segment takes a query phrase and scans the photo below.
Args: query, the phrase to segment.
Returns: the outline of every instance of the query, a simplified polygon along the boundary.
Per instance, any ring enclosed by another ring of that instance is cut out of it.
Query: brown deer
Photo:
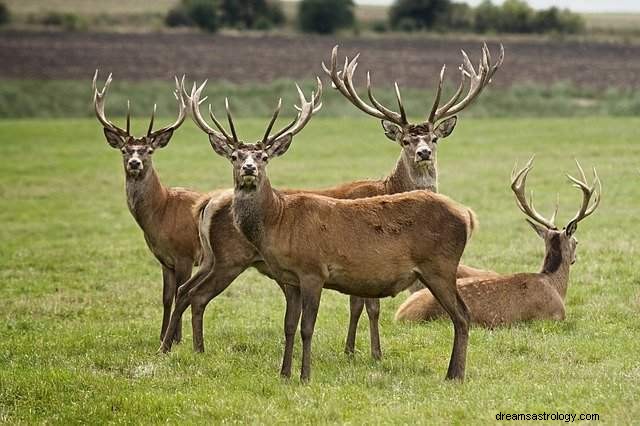
[[[102,90],[97,89],[98,70],[93,79],[94,104],[96,116],[103,127],[107,143],[113,148],[121,150],[126,178],[125,183],[128,208],[143,232],[147,246],[162,266],[164,311],[160,339],[163,339],[169,321],[172,305],[178,286],[187,281],[191,274],[193,264],[199,259],[200,251],[196,221],[191,213],[192,208],[201,194],[182,188],[168,188],[162,185],[152,163],[152,155],[155,150],[167,146],[174,132],[184,122],[186,115],[186,106],[177,77],[175,94],[179,109],[177,120],[172,124],[157,130],[153,131],[155,105],[151,118],[147,134],[141,137],[135,137],[130,134],[130,110],[128,109],[125,130],[117,126],[105,116],[105,100],[107,91],[112,81],[112,74],[109,75]],[[178,324],[171,336],[176,342],[180,341],[181,329]]]
[[[316,98],[314,93],[308,102],[300,91],[300,111],[294,125],[284,132],[271,136],[270,131],[278,111],[274,115],[262,140],[255,144],[247,144],[238,140],[230,114],[228,118],[232,136],[214,119],[220,133],[210,133],[210,142],[215,152],[229,160],[233,166],[234,192],[231,210],[235,226],[257,250],[272,274],[281,283],[285,283],[285,290],[302,310],[301,331],[303,346],[301,381],[309,381],[311,369],[311,342],[323,287],[362,297],[375,298],[393,296],[419,279],[433,292],[449,314],[454,325],[454,342],[446,378],[462,380],[464,376],[468,335],[468,311],[456,288],[456,272],[460,258],[475,225],[474,212],[442,195],[423,190],[352,200],[343,200],[310,193],[283,193],[272,188],[266,173],[267,161],[285,154],[294,137],[311,119]],[[283,366],[290,369],[293,341],[286,342]],[[299,318],[287,314],[285,320],[294,330]]]
[[[575,261],[577,241],[573,235],[579,222],[593,213],[600,202],[601,184],[594,167],[594,181],[590,187],[582,168],[577,163],[581,179],[566,175],[583,194],[583,202],[577,214],[568,223],[561,231],[554,224],[556,213],[548,220],[535,211],[531,198],[528,203],[525,196],[525,187],[527,175],[532,168],[533,157],[519,173],[513,173],[511,187],[516,197],[516,202],[521,211],[528,217],[527,221],[545,243],[545,256],[540,273],[521,273],[493,278],[467,278],[458,280],[459,291],[469,308],[471,315],[472,323],[487,327],[508,325],[523,321],[538,320],[563,320],[565,316],[565,300],[568,284],[570,267]],[[442,307],[428,290],[421,290],[411,295],[397,310],[395,318],[400,321],[418,321],[431,320],[446,315]]]
[[[227,287],[236,276],[251,265],[269,276],[269,271],[261,261],[259,255],[241,234],[231,235],[233,231],[224,231],[224,239],[220,231],[231,218],[231,194],[211,202],[216,206],[207,206],[208,197],[203,197],[196,209],[196,216],[200,217],[200,228],[204,231],[200,238],[207,242],[213,242],[213,247],[204,248],[215,260],[215,272],[203,266],[180,290],[172,318],[177,321],[190,303],[192,308],[192,319],[194,350],[204,351],[204,343],[202,326],[204,310],[209,302]],[[402,192],[414,189],[437,190],[437,172],[435,165],[438,138],[449,136],[456,122],[456,117],[445,116],[445,110],[439,109],[439,116],[433,116],[430,123],[412,125],[407,122],[398,90],[398,99],[401,113],[385,112],[390,109],[380,106],[378,115],[390,116],[383,121],[384,129],[400,129],[395,133],[402,152],[392,173],[385,179],[350,182],[330,189],[306,191],[335,198],[350,199]],[[499,61],[492,66],[488,50],[484,45],[483,58],[477,73],[467,59],[463,66],[467,71],[462,75],[463,83],[468,76],[472,77],[470,92],[459,104],[453,105],[461,97],[463,86],[459,89],[455,99],[449,102],[449,107],[458,112],[478,95],[504,60],[502,48]],[[194,121],[212,139],[224,137],[229,134],[223,129],[217,131],[207,124],[198,107],[206,81],[200,88],[192,90],[191,104]],[[377,359],[381,357],[378,326],[379,304],[378,299],[371,299],[367,305],[370,322],[372,356]],[[334,70],[337,60],[337,45],[332,51],[332,76],[342,75],[333,83],[340,87],[353,87],[353,74],[357,65],[357,60],[347,61],[347,65],[341,73]],[[362,309],[361,304],[356,318],[353,314],[346,348],[347,353],[353,352],[357,322]],[[477,275],[489,272],[463,266],[458,269],[459,276]],[[161,347],[161,351],[169,351],[171,342],[167,341]],[[293,339],[295,329],[285,331],[285,335]],[[285,193],[296,193],[300,190],[284,190]],[[220,122],[211,114],[217,127]],[[281,104],[269,126],[271,128]],[[406,137],[400,136],[406,130]],[[322,89],[319,82],[318,93]]]

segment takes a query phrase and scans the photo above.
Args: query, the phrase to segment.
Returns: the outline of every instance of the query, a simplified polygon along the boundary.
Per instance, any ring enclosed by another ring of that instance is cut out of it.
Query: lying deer
[[[235,226],[257,250],[272,274],[285,288],[287,299],[286,327],[295,330],[299,318],[288,307],[302,309],[301,330],[303,345],[301,381],[309,381],[311,369],[311,342],[323,287],[349,294],[371,298],[393,296],[419,279],[433,292],[449,314],[454,324],[455,335],[447,378],[463,380],[468,338],[468,311],[456,288],[456,272],[460,258],[474,228],[475,220],[473,212],[444,196],[428,191],[417,191],[352,200],[343,200],[310,193],[286,193],[272,189],[265,167],[269,161],[286,153],[295,135],[309,122],[315,107],[315,93],[308,102],[300,91],[300,112],[293,126],[285,132],[270,137],[270,130],[278,110],[272,119],[262,141],[249,145],[238,139],[230,118],[231,137],[215,119],[220,134],[210,132],[210,142],[215,152],[229,160],[233,166],[234,192],[231,210]],[[290,369],[293,341],[288,339],[282,366]],[[197,106],[197,96],[192,105]]]
[[[102,124],[107,142],[111,147],[120,150],[122,154],[126,179],[125,183],[128,208],[143,232],[147,245],[162,267],[163,287],[163,303],[164,309],[160,340],[163,339],[169,320],[173,301],[176,294],[177,287],[189,279],[194,264],[199,259],[200,251],[196,221],[191,213],[192,208],[201,194],[182,188],[168,188],[162,185],[152,163],[152,155],[155,150],[167,146],[174,132],[184,122],[186,115],[186,106],[177,77],[175,94],[179,108],[178,117],[172,125],[153,131],[155,105],[151,118],[147,134],[141,137],[135,137],[130,134],[130,111],[128,110],[125,129],[118,127],[105,117],[105,100],[107,90],[113,78],[110,73],[102,90],[97,89],[98,70],[93,77],[94,105],[97,119]],[[170,337],[177,342],[181,339],[181,329],[178,324]]]
[[[346,97],[350,89],[355,95],[348,95],[349,99],[362,109],[378,118],[384,117],[383,126],[387,132],[392,131],[396,142],[401,146],[402,152],[392,173],[384,179],[351,182],[329,189],[308,192],[344,199],[350,199],[397,193],[415,189],[437,190],[437,170],[435,166],[438,140],[451,134],[457,119],[455,115],[468,105],[477,97],[501,64],[504,55],[501,50],[499,62],[492,66],[488,50],[484,45],[483,58],[477,73],[467,58],[463,66],[466,72],[462,74],[462,83],[455,97],[445,106],[438,108],[438,98],[429,121],[418,125],[409,124],[397,90],[400,112],[396,113],[373,101],[377,109],[363,102],[353,90],[353,75],[357,66],[357,58],[348,62],[342,72],[336,71],[337,57],[337,47],[333,49],[330,75],[335,85]],[[211,206],[206,205],[209,200],[205,196],[198,205],[196,214],[200,219],[201,229],[206,230],[201,237],[205,242],[211,242],[212,247],[205,246],[205,256],[215,257],[215,271],[201,267],[194,277],[180,289],[172,319],[178,321],[187,306],[191,303],[194,346],[195,351],[204,351],[202,323],[205,306],[226,288],[236,276],[250,266],[254,266],[264,274],[269,275],[254,247],[246,241],[241,234],[233,235],[233,231],[227,224],[231,219],[232,193],[213,201]],[[218,131],[209,126],[199,110],[200,98],[205,84],[192,91],[191,102],[193,117],[198,127],[209,135],[210,140],[232,137],[211,114]],[[381,358],[378,325],[379,301],[371,298],[367,305],[371,327],[371,353],[374,358]],[[347,352],[353,352],[357,322],[362,309],[361,304],[356,317],[352,314],[352,323],[347,341]],[[458,271],[459,276],[477,275],[486,272],[461,265]],[[471,77],[471,86],[467,95],[460,100],[467,76]],[[293,341],[296,328],[291,329],[285,328],[287,339]],[[166,351],[170,349],[171,341],[162,344],[161,350]],[[280,108],[280,104],[269,126],[271,130]],[[229,114],[231,133],[235,131]],[[300,192],[296,190],[285,190],[286,194]],[[369,86],[370,98],[375,99],[372,94]],[[221,227],[230,229],[221,232]],[[290,374],[283,370],[284,375]]]
[[[575,262],[575,253],[577,241],[573,235],[579,222],[593,213],[600,202],[601,184],[594,168],[594,182],[589,186],[583,170],[578,163],[581,180],[568,175],[569,179],[583,194],[583,202],[577,214],[561,231],[554,224],[556,212],[548,221],[534,209],[532,201],[527,202],[525,195],[526,178],[532,167],[532,160],[518,173],[513,172],[511,187],[515,195],[518,207],[528,217],[527,221],[545,243],[545,255],[541,271],[537,273],[522,273],[487,279],[479,278],[470,278],[458,280],[459,292],[469,307],[473,323],[486,327],[508,325],[523,321],[536,320],[563,320],[565,316],[565,307],[564,302],[567,290],[570,266]],[[413,294],[400,306],[395,316],[396,320],[405,321],[417,321],[430,320],[444,316],[445,312],[439,303],[428,290],[422,290]]]

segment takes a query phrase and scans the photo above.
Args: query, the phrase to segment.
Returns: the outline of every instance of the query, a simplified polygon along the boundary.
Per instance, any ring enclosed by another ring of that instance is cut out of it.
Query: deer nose
[[[416,153],[420,160],[429,160],[431,156],[432,151],[428,148],[422,148],[418,150],[417,149]]]
[[[256,170],[256,168],[255,164],[251,163],[247,163],[242,166],[242,170],[245,172],[253,174]]]
[[[140,160],[136,159],[131,159],[130,161],[129,159],[129,164],[130,168],[135,169],[139,169],[142,164]]]

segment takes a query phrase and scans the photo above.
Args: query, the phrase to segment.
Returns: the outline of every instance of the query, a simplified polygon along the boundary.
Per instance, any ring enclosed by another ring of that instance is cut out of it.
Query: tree
[[[279,1],[257,0],[221,0],[221,6],[222,18],[226,26],[245,28],[255,28],[259,26],[270,25],[279,25],[284,23],[285,18]]]
[[[491,0],[483,0],[476,8],[475,12],[474,27],[475,31],[480,33],[493,32],[497,32],[500,27],[500,22],[501,12],[500,8],[493,4]]]
[[[170,26],[190,25],[194,24],[203,29],[210,32],[214,32],[218,30],[220,23],[219,19],[218,4],[217,0],[182,0],[178,6],[170,10],[165,18],[165,23]]]
[[[301,0],[299,4],[298,13],[299,24],[302,31],[326,34],[333,33],[338,29],[353,26],[355,21],[353,0]]]
[[[8,23],[11,19],[10,11],[4,2],[0,2],[0,26]]]
[[[503,32],[512,33],[525,33],[532,32],[533,26],[534,10],[523,0],[505,0],[501,8],[502,15],[500,21],[500,25],[499,30]]]
[[[391,26],[398,29],[406,26],[408,21],[413,21],[417,29],[431,29],[440,22],[445,23],[448,18],[451,6],[451,0],[396,0],[390,9],[389,14]]]

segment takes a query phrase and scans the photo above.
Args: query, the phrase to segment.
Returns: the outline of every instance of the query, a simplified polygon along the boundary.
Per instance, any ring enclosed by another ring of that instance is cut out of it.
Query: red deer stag
[[[421,280],[437,297],[449,314],[454,325],[454,342],[446,378],[464,380],[469,317],[467,309],[456,288],[456,273],[459,261],[475,224],[474,212],[444,196],[428,191],[417,191],[352,200],[343,200],[310,193],[287,194],[273,189],[265,171],[269,160],[284,154],[290,146],[293,138],[310,120],[314,109],[315,94],[308,102],[300,92],[300,111],[294,125],[284,132],[270,136],[271,120],[263,140],[255,144],[246,144],[238,139],[230,116],[231,136],[214,120],[223,137],[210,133],[210,141],[216,153],[228,159],[233,166],[234,192],[231,210],[235,226],[257,250],[271,272],[286,288],[302,311],[301,330],[303,349],[301,380],[308,381],[311,373],[311,342],[323,287],[349,294],[372,298],[393,296],[410,286],[417,279]],[[295,329],[299,317],[286,315],[286,322]],[[292,340],[285,349],[285,359],[292,356]],[[290,365],[291,360],[284,359],[283,366]]]
[[[191,213],[192,208],[201,194],[182,188],[168,188],[162,185],[152,163],[152,155],[155,150],[167,146],[174,132],[184,122],[186,115],[186,106],[179,82],[176,77],[176,89],[174,93],[178,103],[179,110],[177,119],[172,125],[153,131],[155,105],[151,118],[147,134],[139,138],[130,135],[130,111],[127,112],[126,129],[119,128],[105,116],[105,100],[107,91],[112,81],[111,73],[108,77],[102,90],[97,89],[98,70],[93,79],[94,103],[96,116],[104,129],[104,134],[109,145],[121,151],[123,158],[126,179],[125,183],[128,208],[143,232],[147,246],[162,266],[163,288],[163,303],[164,309],[160,340],[163,339],[168,324],[177,287],[189,279],[193,266],[200,256],[200,246],[198,238],[197,224]],[[176,341],[180,341],[181,331],[179,324],[170,337]]]
[[[268,275],[255,250],[241,235],[231,236],[232,231],[224,231],[224,239],[220,229],[230,218],[232,196],[219,198],[212,202],[213,206],[207,206],[208,198],[204,197],[198,205],[196,215],[200,217],[201,239],[206,243],[213,242],[213,248],[204,245],[206,259],[208,251],[215,260],[215,273],[202,266],[193,278],[180,289],[173,317],[177,322],[190,302],[192,309],[192,321],[195,351],[204,351],[204,343],[202,326],[204,310],[209,302],[224,290],[239,273],[250,266],[255,266],[264,274]],[[440,117],[445,120],[438,124],[435,118],[430,126],[427,122],[419,130],[417,125],[412,127],[417,131],[400,143],[402,152],[392,173],[385,179],[350,182],[327,190],[306,191],[335,198],[350,199],[402,192],[414,189],[437,190],[435,165],[437,140],[450,134],[456,121],[455,117]],[[497,64],[491,66],[488,51],[485,45],[483,52],[484,57],[477,74],[469,62],[467,74],[476,76],[465,102],[469,103],[471,99],[479,94],[478,84],[482,82],[482,87],[488,83],[487,75],[493,75],[502,62],[503,54],[502,50]],[[377,299],[371,299],[367,306],[370,322],[372,356],[377,359],[381,357],[378,323],[379,304]],[[210,127],[203,118],[198,107],[201,102],[200,97],[204,88],[204,83],[200,88],[192,90],[191,106],[195,123],[212,138],[225,138],[225,134]],[[353,352],[357,320],[362,310],[361,304],[355,322],[352,318],[346,352]],[[458,276],[477,275],[488,272],[460,265]],[[346,84],[353,86],[352,79],[357,63],[353,60],[348,62],[352,74],[344,73]],[[402,114],[396,112],[393,120],[399,124],[387,122],[386,126],[400,126]],[[337,63],[337,48],[333,48],[332,63]],[[285,331],[285,335],[293,339],[295,329]],[[166,342],[160,349],[166,351],[170,349],[170,342]],[[286,193],[302,192],[297,190],[285,190]],[[450,107],[460,98],[459,94]],[[404,111],[399,98],[400,110]],[[380,110],[390,111],[382,106]],[[404,123],[407,128],[413,125]],[[423,146],[427,146],[428,154]]]
[[[521,211],[528,217],[527,221],[545,243],[545,255],[541,271],[537,273],[522,273],[487,279],[477,278],[458,279],[458,290],[469,307],[472,323],[487,327],[492,327],[532,320],[563,320],[565,316],[565,300],[568,284],[570,267],[575,261],[575,253],[577,241],[573,235],[579,222],[594,212],[600,202],[601,184],[594,168],[594,182],[590,187],[582,169],[578,163],[581,180],[568,175],[571,181],[583,194],[583,202],[577,214],[568,223],[561,231],[554,224],[556,213],[548,220],[543,217],[535,210],[531,198],[528,203],[525,196],[526,177],[532,168],[532,159],[520,172],[512,174],[512,182],[511,187],[516,197],[516,202]],[[418,321],[431,320],[445,315],[445,311],[428,290],[422,290],[411,295],[400,307],[396,313],[396,320],[407,321]]]
[[[395,83],[395,92],[398,104],[399,112],[393,111],[381,104],[372,94],[370,73],[367,73],[367,92],[371,105],[364,101],[357,93],[353,80],[359,54],[349,61],[346,57],[342,71],[337,70],[337,45],[333,50],[329,69],[323,62],[323,69],[330,77],[334,87],[357,108],[368,114],[381,120],[385,136],[402,147],[402,153],[393,173],[383,182],[387,193],[392,194],[417,189],[425,189],[438,192],[437,159],[437,149],[439,140],[451,134],[457,122],[457,114],[470,105],[490,82],[493,76],[502,64],[504,59],[504,49],[501,44],[499,58],[495,64],[491,66],[491,56],[486,43],[482,49],[482,57],[477,72],[463,49],[463,61],[460,67],[460,84],[450,100],[440,105],[446,66],[442,67],[434,102],[426,121],[415,124],[409,123],[402,103],[399,87]],[[350,319],[345,349],[346,353],[354,353],[358,321],[365,305],[369,319],[371,350],[373,357],[378,359],[381,355],[379,339],[378,322],[380,307],[379,299],[365,299],[355,296],[350,296]],[[457,272],[457,277],[483,276],[483,277],[496,276],[494,272],[460,265]],[[466,83],[467,77],[470,81],[469,89],[465,97],[461,99]],[[413,291],[422,287],[419,283],[409,289]]]

